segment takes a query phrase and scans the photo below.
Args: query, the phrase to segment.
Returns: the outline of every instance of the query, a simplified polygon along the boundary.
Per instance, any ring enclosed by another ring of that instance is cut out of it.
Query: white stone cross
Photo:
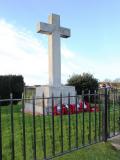
[[[60,48],[61,50],[60,43],[60,37],[65,38],[71,37],[70,36],[70,29],[65,28],[61,27],[60,26],[60,16],[55,14],[52,14],[48,16],[48,24],[46,23],[41,22],[37,24],[37,33],[41,33],[49,35],[48,36],[48,49],[49,65],[49,85],[55,87],[60,87],[61,85],[61,57]]]

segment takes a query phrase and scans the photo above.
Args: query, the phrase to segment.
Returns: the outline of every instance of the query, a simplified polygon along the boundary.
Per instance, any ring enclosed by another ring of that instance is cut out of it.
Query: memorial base
[[[71,86],[63,86],[59,87],[47,86],[39,86],[41,87],[36,87],[35,98],[35,114],[43,114],[43,93],[44,95],[44,100],[45,114],[51,114],[52,108],[52,94],[54,98],[54,105],[60,105],[61,101],[62,98],[62,105],[63,104],[68,104],[68,95],[70,92],[70,103],[75,103],[75,97],[74,97],[76,93],[75,91],[75,87]],[[25,112],[33,113],[33,105],[32,101],[30,101],[25,103]],[[62,97],[61,99],[60,97],[61,95]]]

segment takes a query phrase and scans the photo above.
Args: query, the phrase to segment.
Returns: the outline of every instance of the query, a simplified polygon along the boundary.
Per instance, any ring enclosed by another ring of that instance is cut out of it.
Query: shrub
[[[83,75],[79,74],[75,74],[70,77],[67,81],[67,85],[75,86],[76,91],[78,95],[81,95],[82,93],[83,90],[86,95],[89,91],[89,89],[91,93],[94,93],[95,90],[98,90],[98,80],[95,78],[94,78],[92,74],[86,73],[81,74]],[[94,99],[94,96],[91,96],[91,101],[95,100]],[[88,96],[84,97],[88,100]]]
[[[18,99],[22,97],[22,95],[24,88],[24,81],[22,76],[20,75],[7,75],[3,76],[0,76],[0,98],[3,99],[9,99],[10,97],[10,93],[14,94],[13,95],[13,98],[16,99]]]

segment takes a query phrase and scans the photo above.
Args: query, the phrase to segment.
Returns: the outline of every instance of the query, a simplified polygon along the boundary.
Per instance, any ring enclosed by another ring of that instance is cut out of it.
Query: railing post
[[[107,142],[108,134],[108,127],[107,123],[108,113],[107,115],[108,109],[108,97],[107,88],[105,88],[105,90],[104,99],[105,97],[104,102],[103,116],[103,141],[106,142]]]
[[[11,114],[11,148],[12,146],[11,151],[12,151],[11,155],[11,159],[14,160],[15,156],[14,145],[14,122],[13,109],[13,95],[11,92],[10,96],[10,100]]]
[[[45,101],[44,92],[42,96],[42,100],[43,114],[43,140],[44,154],[44,160],[46,159],[46,129],[45,122],[46,124],[45,119]]]
[[[52,92],[52,151],[53,157],[55,154],[55,134],[54,121],[54,94]]]
[[[90,105],[89,114],[89,133],[88,137],[89,141],[89,144],[91,144],[91,112],[90,111],[91,107]],[[91,103],[91,93],[89,89],[88,96],[88,102]]]
[[[111,129],[110,125],[111,121],[110,123],[111,120],[110,115],[111,117],[110,110],[110,93],[111,95],[110,90],[108,90],[108,94],[107,99],[108,103],[107,101],[107,107],[108,113],[107,111],[108,115],[108,136],[110,139],[110,132],[111,130],[110,127]]]
[[[34,146],[33,151],[34,153],[33,152],[34,156],[34,160],[36,160],[36,128],[35,115],[35,99],[34,95],[32,99],[33,103],[33,140]]]
[[[97,128],[96,124],[97,126],[97,121],[96,108],[96,98],[97,94],[96,93],[96,89],[94,92],[94,102],[95,106],[94,117],[95,126],[93,127],[95,127],[95,131],[94,140],[96,143],[97,139],[97,132],[96,134],[97,130],[96,132]]]
[[[63,115],[62,111],[63,113],[62,108],[63,108],[62,105],[62,92],[60,95],[60,107],[61,113],[60,114],[61,128],[61,153],[63,153]]]
[[[78,148],[78,115],[77,102],[77,92],[75,95],[75,102],[76,114],[76,148]]]
[[[2,130],[1,119],[2,121],[1,112],[1,101],[0,103],[0,160],[2,160]],[[1,96],[0,98],[1,100]]]
[[[71,117],[70,113],[71,115],[70,108],[70,93],[68,93],[68,125],[69,129],[68,127],[68,132],[69,138],[68,136],[69,146],[69,152],[71,149]]]
[[[25,127],[25,113],[24,106],[25,108],[25,104],[24,100],[25,102],[24,95],[23,93],[22,96],[22,116],[23,130],[23,159],[26,160],[26,140]]]
[[[82,91],[82,111],[83,109],[82,118],[82,144],[84,147],[85,143],[85,117],[84,112],[85,112],[84,108],[85,98],[84,91]]]

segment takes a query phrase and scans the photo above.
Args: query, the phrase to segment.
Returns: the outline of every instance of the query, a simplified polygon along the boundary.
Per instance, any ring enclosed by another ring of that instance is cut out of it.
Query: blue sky
[[[0,50],[0,68],[2,68],[1,74],[22,74],[25,78],[25,82],[28,84],[39,84],[48,83],[47,41],[47,36],[41,34],[37,34],[35,29],[36,23],[40,21],[47,22],[48,14],[53,13],[59,14],[61,17],[61,26],[67,27],[71,29],[71,37],[68,39],[61,39],[62,43],[62,82],[65,83],[68,77],[74,73],[78,73],[88,72],[92,73],[95,77],[102,81],[106,78],[113,80],[120,77],[120,44],[120,0],[68,0],[46,0],[42,1],[38,0],[20,0],[22,1],[14,0],[1,0],[0,5],[0,41],[1,45]],[[45,61],[42,65],[41,59]],[[5,60],[8,62],[6,67]]]

